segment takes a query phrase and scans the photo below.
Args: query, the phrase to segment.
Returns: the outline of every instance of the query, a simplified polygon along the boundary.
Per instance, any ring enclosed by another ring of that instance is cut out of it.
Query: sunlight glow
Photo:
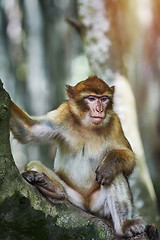
[[[152,15],[152,10],[151,1],[149,0],[143,0],[139,1],[139,0],[137,2],[137,15],[139,19],[139,20],[143,26],[147,28],[151,23],[152,21],[153,16]]]

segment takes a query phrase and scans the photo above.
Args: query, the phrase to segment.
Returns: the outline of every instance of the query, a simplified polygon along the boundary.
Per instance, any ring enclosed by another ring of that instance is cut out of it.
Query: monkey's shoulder
[[[67,101],[63,103],[58,107],[58,108],[47,113],[47,120],[53,124],[60,125],[62,126],[67,124],[67,123],[70,119],[69,115],[70,116],[69,112],[68,101]]]

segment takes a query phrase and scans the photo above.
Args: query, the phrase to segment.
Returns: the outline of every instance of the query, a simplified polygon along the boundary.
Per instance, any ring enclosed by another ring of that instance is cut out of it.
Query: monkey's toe
[[[28,182],[32,184],[35,180],[35,175],[38,173],[35,171],[25,171],[27,172],[23,172],[22,175],[24,179]]]
[[[46,176],[46,174],[39,172],[41,173],[37,172],[35,175],[35,181],[36,183],[41,185],[45,187],[46,184],[47,186],[47,181],[45,181],[50,179]]]
[[[25,171],[27,172],[23,172],[22,175],[25,180],[31,184],[36,185],[40,185],[44,187],[46,187],[48,184],[47,180],[46,182],[47,177],[44,173],[40,173],[35,171]]]
[[[122,227],[124,235],[128,237],[132,237],[142,233],[145,231],[145,227],[146,227],[143,220],[140,218],[139,218],[132,220],[128,220],[124,222],[123,227]]]

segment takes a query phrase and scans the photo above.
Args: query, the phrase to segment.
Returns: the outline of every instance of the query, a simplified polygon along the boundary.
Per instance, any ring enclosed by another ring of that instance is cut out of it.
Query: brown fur
[[[111,89],[102,79],[95,77],[97,76],[92,76],[85,80],[80,82],[74,87],[72,87],[68,85],[66,86],[66,90],[69,97],[70,98],[72,98],[77,101],[81,99],[86,95],[93,93],[97,95],[107,95],[111,97],[112,97],[114,90],[113,86]]]

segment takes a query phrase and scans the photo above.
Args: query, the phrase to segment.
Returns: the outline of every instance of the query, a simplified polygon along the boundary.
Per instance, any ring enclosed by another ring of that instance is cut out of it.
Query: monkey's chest
[[[82,151],[72,155],[66,155],[60,154],[62,153],[58,151],[56,156],[54,168],[56,173],[71,187],[72,187],[78,191],[83,194],[88,194],[96,188],[95,181],[96,178],[95,171],[99,164],[99,159],[95,158],[91,155],[84,155],[83,150],[82,148]]]

